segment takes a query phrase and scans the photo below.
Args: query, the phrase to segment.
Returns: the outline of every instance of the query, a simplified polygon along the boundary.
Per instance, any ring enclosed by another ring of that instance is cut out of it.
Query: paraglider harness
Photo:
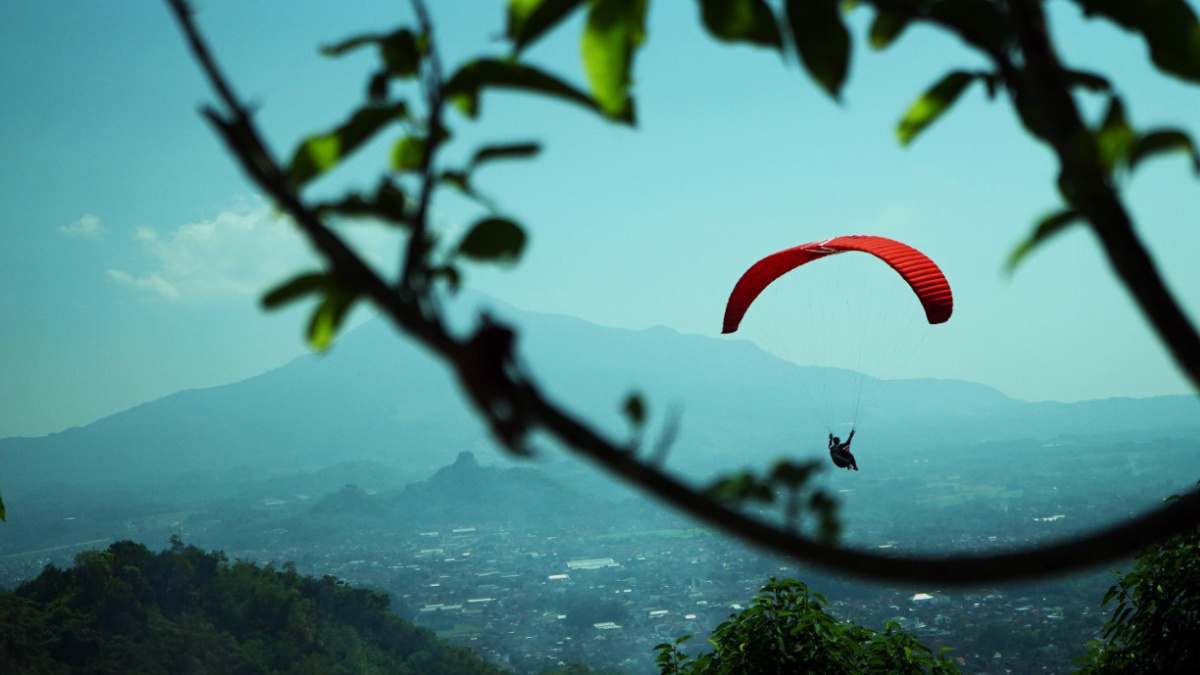
[[[828,446],[831,458],[834,464],[839,468],[845,468],[857,471],[858,469],[856,461],[849,448],[854,436],[855,430],[852,429],[846,441],[842,443],[839,438],[830,433],[829,435]]]

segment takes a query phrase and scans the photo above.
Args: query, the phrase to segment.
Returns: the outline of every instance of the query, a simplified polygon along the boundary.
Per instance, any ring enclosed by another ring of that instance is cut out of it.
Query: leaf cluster
[[[1119,577],[1102,599],[1101,606],[1112,606],[1112,611],[1104,626],[1101,639],[1091,643],[1080,672],[1086,674],[1115,673],[1189,673],[1200,660],[1200,645],[1195,638],[1200,632],[1200,527],[1144,551],[1137,557],[1133,570]]]
[[[368,80],[365,102],[338,125],[301,140],[284,170],[292,190],[298,191],[333,170],[395,125],[403,127],[391,146],[388,171],[373,192],[348,191],[343,197],[317,204],[313,209],[318,216],[344,220],[367,219],[395,226],[409,233],[410,243],[400,284],[418,292],[427,282],[443,282],[452,293],[462,284],[462,262],[510,265],[519,260],[529,241],[523,225],[498,211],[495,202],[475,188],[475,175],[480,169],[499,160],[532,158],[542,149],[533,141],[513,141],[489,144],[477,148],[465,166],[440,166],[436,152],[454,136],[443,116],[443,106],[454,106],[467,121],[479,118],[484,92],[507,90],[548,97],[580,106],[611,120],[629,124],[634,120],[629,84],[633,53],[644,37],[645,2],[599,1],[588,3],[588,23],[580,46],[592,91],[585,92],[557,76],[520,60],[520,52],[583,2],[510,2],[508,34],[514,48],[508,57],[484,56],[468,60],[451,73],[443,73],[428,17],[420,10],[417,26],[402,26],[390,32],[359,34],[322,48],[322,54],[335,58],[373,46],[379,63]],[[318,298],[307,328],[308,341],[315,350],[327,350],[352,306],[366,293],[347,275],[330,269],[309,271],[284,282],[263,296],[263,306],[271,310],[311,295]],[[430,203],[437,188],[449,188],[477,202],[485,211],[457,241],[441,246],[429,223]],[[395,98],[391,84],[415,84],[423,102],[423,112],[403,97]]]
[[[1192,82],[1200,82],[1200,31],[1195,13],[1186,0],[1074,0],[1087,16],[1103,18],[1125,29],[1139,34],[1146,44],[1153,64],[1164,73]]]
[[[761,476],[748,469],[720,477],[710,484],[705,491],[708,496],[723,503],[739,507],[762,507],[780,503],[784,520],[789,528],[798,528],[804,516],[810,516],[816,521],[816,534],[824,542],[835,543],[841,532],[841,524],[837,514],[837,502],[827,491],[810,485],[811,479],[825,467],[822,463],[816,460],[798,463],[787,460],[778,460],[770,470]]]
[[[656,646],[656,663],[664,675],[721,675],[737,673],[802,673],[841,674],[861,673],[898,674],[949,674],[959,672],[944,650],[936,654],[894,622],[888,622],[882,631],[876,631],[851,623],[839,621],[825,611],[826,599],[797,580],[772,578],[760,591],[749,608],[731,616],[714,630],[709,639],[712,650],[692,658],[680,649],[687,636]]]
[[[1128,119],[1123,99],[1115,94],[1110,94],[1105,114],[1100,123],[1090,130],[1089,141],[1100,168],[1110,181],[1116,181],[1131,174],[1147,160],[1163,154],[1182,153],[1188,157],[1194,172],[1200,175],[1200,152],[1189,134],[1179,128],[1159,127],[1143,131],[1135,129]],[[1080,210],[1073,206],[1065,206],[1040,218],[1029,235],[1012,250],[1006,262],[1006,270],[1010,273],[1037,247],[1074,224],[1087,220]],[[1079,201],[1068,191],[1064,191],[1064,197],[1071,201]]]
[[[925,22],[953,33],[997,63],[994,70],[951,70],[939,78],[903,112],[895,130],[901,145],[910,144],[949,111],[975,81],[983,84],[989,99],[1005,88],[1015,92],[1022,78],[1012,56],[1020,50],[1018,32],[1009,7],[995,0],[868,0],[861,3],[837,0],[784,0],[779,14],[767,0],[697,0],[704,28],[719,41],[773,49],[785,57],[792,53],[824,91],[838,100],[849,72],[853,42],[844,15],[860,4],[875,8],[866,41],[872,48],[882,50],[896,42],[911,24]],[[1164,74],[1200,83],[1200,22],[1185,0],[1074,0],[1087,16],[1101,18],[1140,35],[1147,44],[1152,61]],[[1103,123],[1092,131],[1090,141],[1101,170],[1111,175],[1129,173],[1151,156],[1169,152],[1187,153],[1200,174],[1200,151],[1187,133],[1178,128],[1160,128],[1139,132],[1128,125],[1123,106],[1107,77],[1086,70],[1064,69],[1060,74],[1066,87],[1110,95],[1110,110]],[[518,53],[578,9],[603,5],[579,0],[509,0],[508,36]],[[1077,206],[1066,206],[1039,219],[1031,233],[1009,255],[1005,268],[1010,273],[1033,249],[1074,223],[1088,220]],[[593,92],[599,99],[608,90],[614,105],[628,98],[630,56],[607,58],[622,67],[610,69],[608,80],[592,78]],[[1019,103],[1018,111],[1036,134],[1043,134],[1040,104]],[[620,43],[627,52],[642,44],[641,27],[636,38]],[[590,18],[583,39],[586,46],[596,30]],[[640,28],[646,4],[638,1],[636,11]],[[584,49],[585,67],[599,58]],[[1075,203],[1071,195],[1064,194],[1069,204]]]

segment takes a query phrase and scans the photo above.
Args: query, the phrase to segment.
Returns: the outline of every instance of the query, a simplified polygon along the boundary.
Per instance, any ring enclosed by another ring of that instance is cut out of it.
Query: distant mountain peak
[[[379,514],[383,511],[377,500],[367,491],[355,484],[347,483],[337,491],[328,495],[321,499],[311,507],[310,512],[320,514],[338,514],[342,515],[351,514]]]
[[[578,511],[581,499],[570,490],[547,477],[537,469],[523,466],[513,467],[479,465],[472,451],[460,451],[454,463],[438,469],[428,480],[408,484],[402,489],[391,492],[384,498],[399,512],[427,523],[448,522],[466,523],[502,521],[507,518],[520,521],[543,520],[552,512],[557,517],[565,517]]]

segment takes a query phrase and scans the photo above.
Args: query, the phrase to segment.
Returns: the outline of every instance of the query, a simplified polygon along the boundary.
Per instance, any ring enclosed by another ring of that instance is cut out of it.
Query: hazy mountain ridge
[[[346,461],[402,462],[406,471],[425,471],[448,463],[457,449],[486,447],[491,443],[444,368],[382,321],[373,320],[342,337],[329,355],[303,356],[284,366],[237,383],[176,393],[81,427],[42,437],[0,439],[0,472],[8,495],[54,483],[103,482],[160,483],[186,473],[244,466],[265,470],[311,470]],[[500,308],[493,311],[520,326],[523,361],[554,396],[620,439],[630,433],[617,408],[628,391],[643,391],[655,414],[674,404],[683,411],[683,428],[670,461],[687,472],[705,473],[716,466],[760,461],[784,452],[818,452],[826,429],[808,412],[820,406],[820,397],[849,402],[859,382],[857,374],[845,370],[798,366],[775,357],[745,341],[683,334],[661,327],[637,331],[603,327],[579,319]],[[968,443],[1074,434],[1191,434],[1200,430],[1200,408],[1193,397],[1174,396],[1145,399],[1108,399],[1075,403],[1017,401],[986,385],[952,380],[874,380],[864,380],[860,435],[884,449]]]
[[[386,518],[402,522],[418,522],[427,525],[458,525],[472,523],[526,523],[548,520],[577,520],[585,506],[598,504],[584,498],[533,468],[481,466],[472,452],[462,451],[452,464],[440,468],[425,480],[412,482],[402,487],[380,492],[369,491],[351,483],[321,497],[308,510],[314,516]]]

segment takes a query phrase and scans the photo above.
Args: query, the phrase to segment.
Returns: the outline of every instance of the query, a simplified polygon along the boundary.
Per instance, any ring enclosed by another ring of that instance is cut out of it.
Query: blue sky
[[[916,27],[883,54],[857,46],[842,104],[830,102],[798,68],[761,49],[721,46],[701,32],[695,2],[660,0],[652,4],[647,43],[635,65],[639,128],[614,127],[570,105],[509,95],[486,95],[478,125],[455,117],[452,160],[484,141],[537,138],[547,148],[540,159],[486,169],[479,184],[532,231],[526,259],[512,271],[470,270],[468,283],[522,308],[573,315],[608,325],[637,328],[661,324],[689,333],[718,334],[725,296],[742,269],[762,254],[841,233],[868,232],[907,240],[937,259],[954,286],[957,304],[951,323],[932,329],[919,324],[919,309],[879,264],[850,256],[780,284],[759,300],[744,325],[743,336],[798,362],[861,367],[880,377],[951,377],[983,382],[1021,399],[1069,399],[1185,393],[1186,385],[1107,267],[1093,238],[1080,228],[1037,251],[1012,280],[1001,274],[1002,261],[1037,216],[1057,205],[1052,157],[1020,130],[1006,102],[988,102],[980,89],[971,90],[948,116],[906,150],[895,142],[894,123],[913,98],[948,69],[982,64],[953,38]],[[63,4],[8,2],[0,36],[7,48],[0,72],[9,94],[0,106],[0,133],[6,161],[0,163],[0,307],[6,319],[0,349],[0,436],[44,433],[83,423],[173,391],[242,379],[302,354],[303,309],[266,316],[256,306],[259,291],[312,261],[306,247],[257,195],[195,112],[210,96],[163,5],[155,2]],[[336,123],[358,104],[372,56],[322,59],[315,46],[408,19],[403,2],[293,2],[277,17],[278,3],[196,2],[204,31],[240,93],[258,104],[258,119],[278,154],[287,157],[298,138]],[[1084,21],[1070,3],[1052,2],[1053,27],[1069,63],[1111,74],[1137,126],[1178,125],[1200,135],[1200,91],[1153,72],[1140,39],[1103,23]],[[1156,160],[1125,185],[1125,195],[1169,283],[1194,316],[1200,309],[1200,213],[1196,180],[1182,157]],[[435,22],[448,62],[502,49],[503,2],[436,0]],[[583,82],[574,23],[530,51],[529,58],[577,82]],[[312,188],[314,195],[372,183],[387,157],[382,141]],[[397,258],[398,240],[363,226],[351,234],[369,258],[382,266]],[[459,230],[475,212],[449,199],[434,212],[439,228]],[[852,14],[853,31],[861,44],[870,12]]]

